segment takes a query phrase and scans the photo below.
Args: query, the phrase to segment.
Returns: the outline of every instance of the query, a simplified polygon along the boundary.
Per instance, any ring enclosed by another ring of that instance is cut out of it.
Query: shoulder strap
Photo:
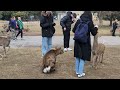
[[[89,24],[91,22],[89,21],[86,23]]]

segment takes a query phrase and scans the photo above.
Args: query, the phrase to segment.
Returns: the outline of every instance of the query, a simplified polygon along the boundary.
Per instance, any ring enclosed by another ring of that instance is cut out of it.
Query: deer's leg
[[[99,63],[100,56],[97,55],[96,58],[95,69],[99,68],[98,67],[98,63]]]
[[[8,46],[8,50],[5,52],[8,52],[10,48],[10,46]]]
[[[96,60],[97,56],[95,55],[93,55],[92,60],[92,67],[95,67]]]
[[[50,71],[53,72],[51,71],[55,71],[55,62],[50,62],[50,67],[51,67]]]
[[[1,58],[0,59],[1,61],[3,59],[3,55],[1,54],[0,53]]]
[[[91,64],[93,61],[93,56],[94,56],[92,52],[91,59]]]
[[[6,50],[5,46],[3,46],[4,52],[4,57],[6,57]]]
[[[97,63],[100,63],[101,59],[101,55],[98,55]]]
[[[101,59],[100,63],[104,62],[103,61],[103,58],[104,52],[101,56]]]

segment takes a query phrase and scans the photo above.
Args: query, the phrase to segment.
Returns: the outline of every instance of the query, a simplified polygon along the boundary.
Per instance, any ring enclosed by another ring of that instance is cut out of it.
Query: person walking
[[[115,36],[115,32],[118,26],[118,20],[116,18],[112,26],[113,31],[112,29],[112,36]]]
[[[11,31],[12,35],[12,39],[15,40],[16,36],[16,30],[17,26],[16,28],[17,24],[16,19],[14,16],[10,19],[9,24],[9,30]],[[7,30],[7,32],[8,32],[8,31]]]
[[[18,28],[18,32],[16,36],[16,40],[19,35],[20,33],[21,35],[21,40],[23,40],[23,30],[24,28],[23,23],[20,16],[19,18],[18,16],[17,24]]]

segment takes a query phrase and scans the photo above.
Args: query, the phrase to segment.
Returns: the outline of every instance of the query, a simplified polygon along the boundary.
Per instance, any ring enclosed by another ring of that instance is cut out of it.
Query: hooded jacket
[[[73,13],[69,11],[68,13],[67,11],[67,15],[63,17],[60,21],[60,25],[62,26],[62,30],[64,28],[71,30],[71,24],[73,23],[71,15]]]
[[[91,12],[85,12],[81,15],[80,19],[78,19],[77,22],[76,22],[74,27],[72,31],[73,31],[74,34],[75,32],[75,31],[80,22],[80,20],[81,18],[81,20],[85,22],[90,21],[88,24],[89,31],[88,35],[88,39],[86,44],[78,43],[80,42],[75,41],[74,46],[74,57],[80,58],[84,60],[90,61],[91,59],[91,43],[90,32],[94,37],[97,33],[98,28],[94,27],[93,21],[92,20],[92,16]]]
[[[53,21],[53,16],[52,15],[48,17],[48,16],[41,15],[40,20],[40,25],[42,29],[42,37],[52,37],[54,35],[55,31],[54,25],[55,26],[56,25]]]

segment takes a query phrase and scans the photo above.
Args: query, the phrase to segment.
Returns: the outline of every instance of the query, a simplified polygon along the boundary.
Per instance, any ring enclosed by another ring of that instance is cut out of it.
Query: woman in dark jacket
[[[40,21],[40,25],[42,29],[41,28],[42,32],[42,55],[43,57],[46,53],[47,52],[51,49],[52,45],[52,36],[54,35],[55,31],[55,30],[54,26],[57,25],[53,22],[53,18],[52,13],[51,11],[42,11],[41,14]]]
[[[96,26],[95,28],[92,20],[92,15],[90,11],[86,11],[81,15],[80,19],[79,18],[75,24],[74,28],[73,29],[74,34],[75,32],[75,31],[80,22],[80,20],[85,21],[86,22],[90,21],[88,24],[89,31],[88,35],[88,39],[86,44],[79,43],[78,41],[75,41],[74,46],[74,57],[76,57],[76,75],[77,73],[78,77],[81,77],[85,75],[85,73],[83,73],[84,69],[84,65],[85,61],[90,61],[91,57],[91,46],[90,31],[91,33],[94,37],[97,33],[98,28]]]

